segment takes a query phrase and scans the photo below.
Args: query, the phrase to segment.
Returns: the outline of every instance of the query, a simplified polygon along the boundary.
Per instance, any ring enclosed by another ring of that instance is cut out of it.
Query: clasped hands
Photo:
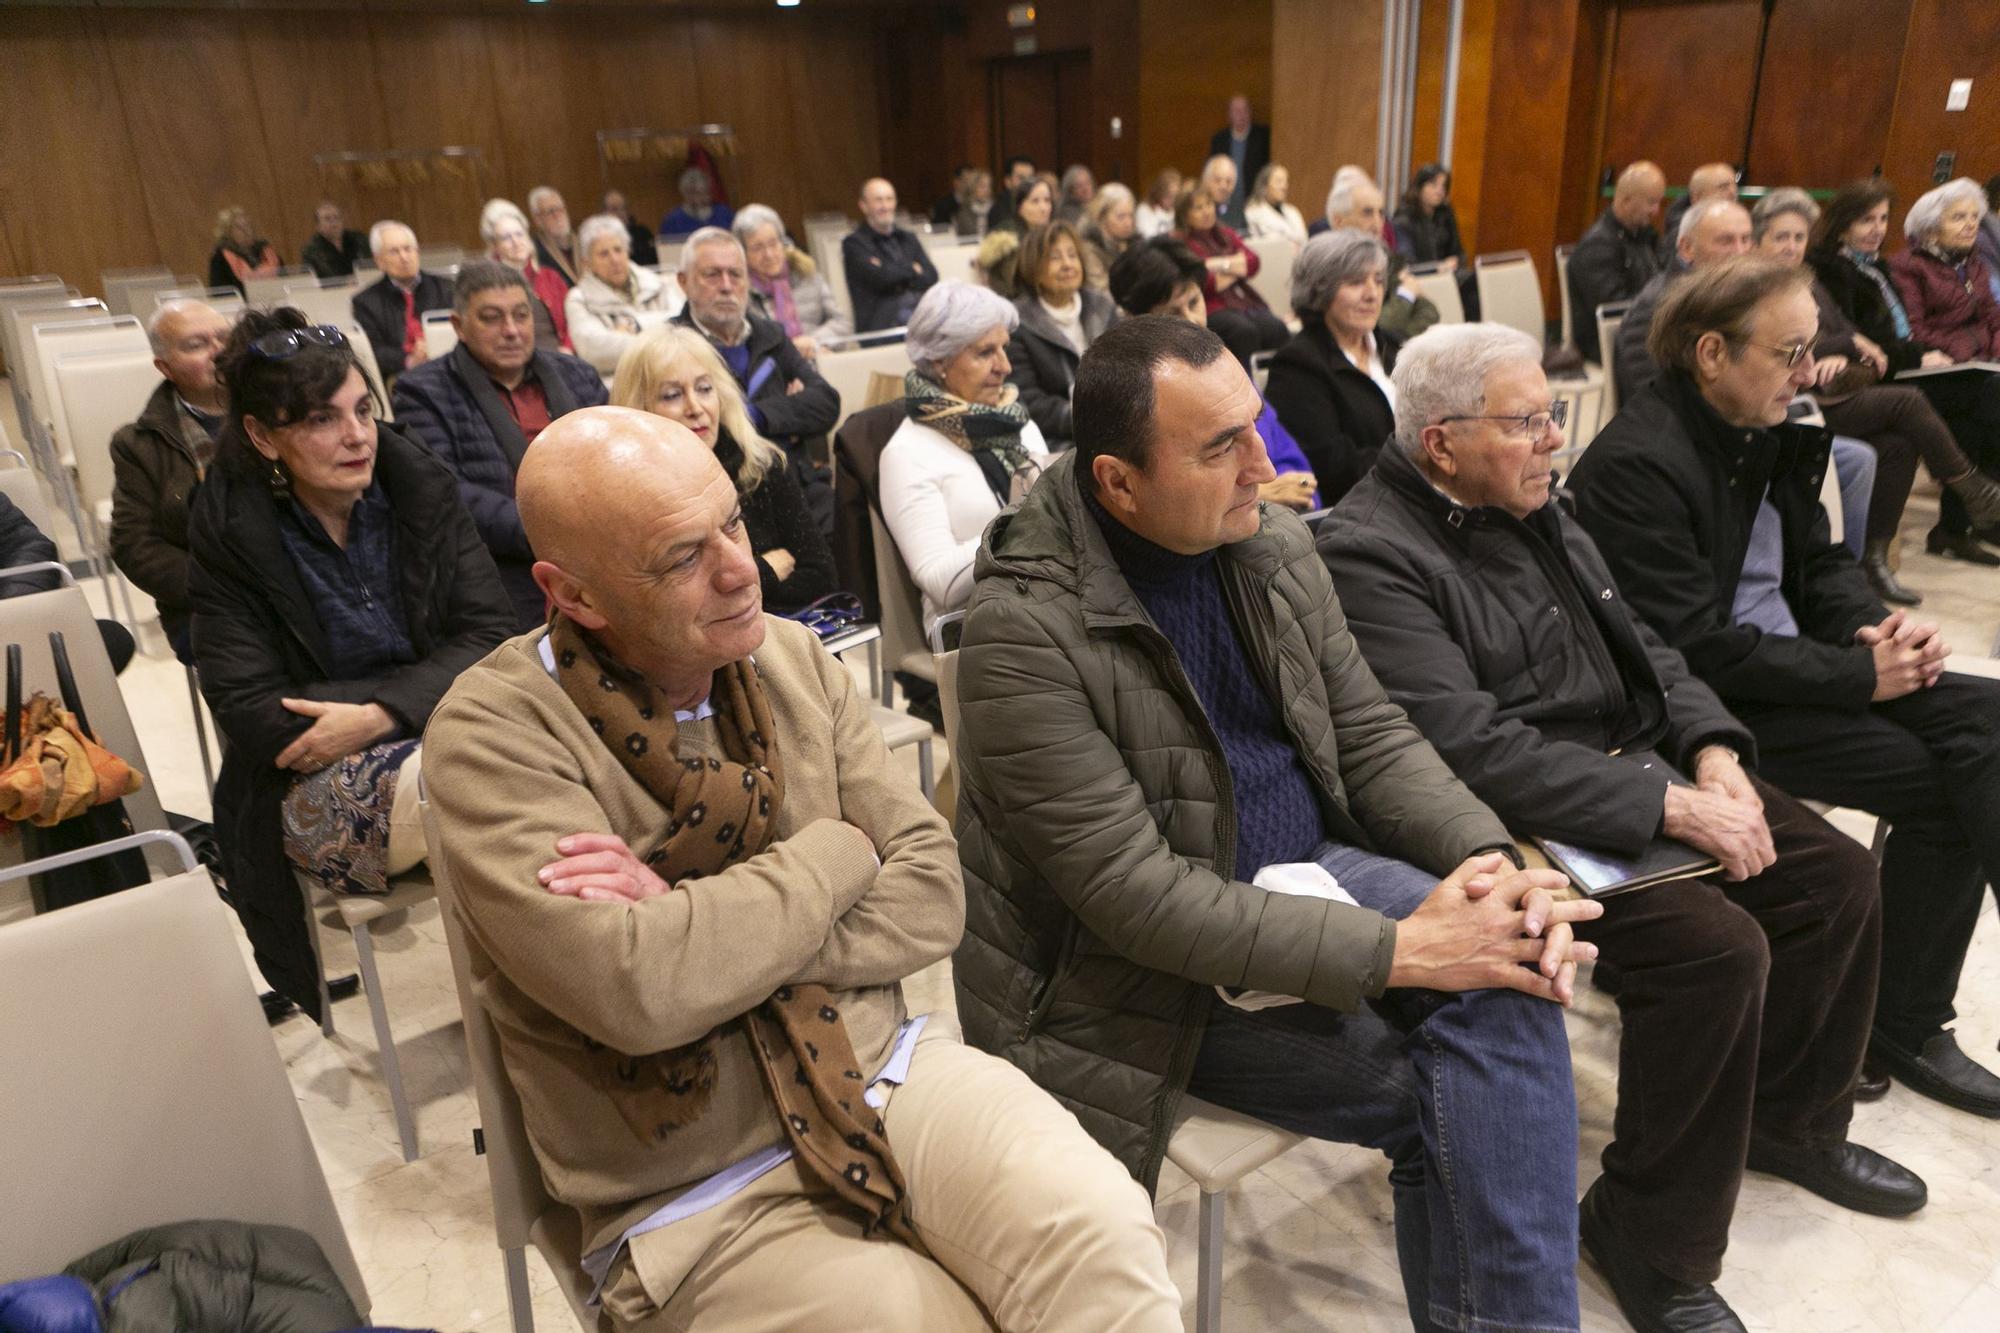
[[[1896,699],[1934,685],[1942,674],[1951,649],[1942,638],[1937,623],[1913,621],[1899,608],[1877,625],[1860,627],[1854,634],[1855,641],[1871,650],[1877,680],[1871,701],[1880,702]]]
[[[1695,785],[1671,784],[1665,792],[1662,832],[1716,858],[1721,864],[1724,878],[1735,883],[1756,876],[1776,862],[1772,835],[1766,821],[1761,799],[1735,756],[1722,745],[1703,747],[1694,762]]]
[[[1514,870],[1502,854],[1490,853],[1471,857],[1438,884],[1416,911],[1399,923],[1388,986],[1453,991],[1506,987],[1568,1006],[1573,1002],[1576,965],[1597,958],[1597,946],[1574,939],[1572,925],[1602,916],[1603,904],[1586,898],[1561,900],[1555,896],[1568,885],[1564,876],[1552,870]]]

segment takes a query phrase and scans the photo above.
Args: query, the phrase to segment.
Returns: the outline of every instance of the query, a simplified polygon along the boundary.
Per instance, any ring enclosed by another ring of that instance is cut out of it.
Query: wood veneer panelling
[[[1275,0],[1272,17],[1273,159],[1289,168],[1292,201],[1310,221],[1321,217],[1332,178],[1340,165],[1357,162],[1373,173],[1376,153],[1382,34],[1382,6],[1379,0]]]

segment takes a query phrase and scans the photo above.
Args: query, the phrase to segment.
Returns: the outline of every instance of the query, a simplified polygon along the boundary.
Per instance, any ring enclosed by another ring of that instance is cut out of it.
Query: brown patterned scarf
[[[725,759],[678,758],[676,720],[658,716],[652,687],[643,677],[619,664],[573,623],[557,614],[549,632],[560,685],[624,768],[673,813],[666,837],[644,860],[672,885],[715,873],[765,850],[772,840],[784,792],[783,766],[767,698],[753,662],[741,660],[716,671],[710,697]],[[838,1010],[824,985],[788,985],[735,1022],[744,1023],[766,1084],[803,1172],[864,1215],[864,1235],[883,1229],[923,1253],[925,1248],[909,1224],[904,1179],[884,1135],[883,1121],[862,1097],[867,1083]],[[642,1138],[660,1141],[702,1116],[713,1096],[718,1034],[713,1032],[688,1046],[637,1056],[605,1050],[600,1073],[630,1127]]]

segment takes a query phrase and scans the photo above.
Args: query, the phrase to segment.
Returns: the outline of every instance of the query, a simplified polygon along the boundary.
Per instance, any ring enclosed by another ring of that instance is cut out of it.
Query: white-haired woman
[[[1949,355],[1956,362],[2000,358],[2000,302],[1995,301],[1984,264],[1975,252],[1981,222],[1988,211],[1984,190],[1971,178],[1959,178],[1925,193],[1911,206],[1903,227],[1909,248],[1889,261],[1890,274],[1908,315],[1914,338]]]
[[[1334,505],[1371,467],[1395,424],[1395,390],[1390,378],[1402,340],[1376,327],[1387,282],[1388,252],[1378,239],[1356,229],[1339,229],[1313,238],[1299,255],[1292,272],[1292,303],[1303,327],[1272,360],[1265,396],[1306,456],[1325,504]]]
[[[1055,213],[1056,218],[1077,225],[1081,223],[1097,191],[1096,181],[1090,169],[1082,164],[1073,164],[1064,171],[1060,179],[1059,198]]]
[[[1010,381],[1007,345],[1019,318],[1014,306],[989,289],[960,282],[941,282],[926,292],[909,319],[905,346],[913,366],[904,379],[908,418],[883,448],[879,474],[880,506],[901,558],[922,595],[926,630],[941,614],[961,608],[971,595],[974,560],[984,528],[1003,507],[1021,498],[1040,472],[1049,451]]]
[[[1251,238],[1276,238],[1287,239],[1302,247],[1308,239],[1307,225],[1300,210],[1289,201],[1289,172],[1284,166],[1274,163],[1262,167],[1253,183],[1244,214]]]
[[[645,330],[663,323],[678,311],[678,303],[658,273],[630,262],[628,232],[623,221],[610,213],[589,217],[578,230],[577,247],[585,271],[564,300],[575,353],[602,373],[613,373],[625,352]]]
[[[750,311],[779,325],[804,355],[813,359],[820,349],[838,347],[851,340],[852,322],[838,309],[829,283],[818,274],[814,261],[790,242],[778,212],[762,204],[749,204],[737,213],[731,229],[744,248],[750,283]]]
[[[1130,189],[1121,183],[1110,181],[1099,188],[1087,209],[1079,233],[1084,244],[1085,286],[1094,291],[1107,291],[1109,269],[1137,239],[1136,201]]]
[[[523,273],[532,295],[536,346],[572,351],[565,305],[569,285],[561,274],[539,262],[526,214],[510,200],[494,197],[481,210],[478,233],[488,248],[489,257]]]
[[[735,214],[729,204],[712,201],[713,185],[707,172],[699,166],[688,166],[678,177],[678,189],[683,203],[663,218],[660,227],[660,235],[670,238],[684,238],[705,227],[713,226],[727,230],[732,225]]]
[[[668,324],[636,338],[619,360],[611,392],[610,404],[652,413],[683,424],[713,450],[738,491],[745,528],[760,572],[764,609],[781,614],[799,610],[838,587],[833,557],[781,448],[757,433],[736,382],[708,339],[692,328]]]

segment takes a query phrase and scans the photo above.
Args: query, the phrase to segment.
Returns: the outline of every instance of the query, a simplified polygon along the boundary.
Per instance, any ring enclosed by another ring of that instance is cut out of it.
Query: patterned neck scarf
[[[1936,259],[1950,268],[1963,285],[1968,295],[1972,294],[1974,285],[1969,262],[1973,253],[1972,246],[1959,250],[1948,249],[1934,237],[1916,246],[1918,250]]]
[[[1005,384],[1001,403],[996,406],[970,402],[949,393],[937,382],[913,368],[905,377],[905,406],[912,421],[937,430],[971,454],[1003,508],[1011,502],[1013,478],[1029,466],[1030,458],[1019,437],[1029,418],[1026,407],[1018,399],[1018,386]]]
[[[677,724],[643,677],[618,663],[573,623],[558,614],[549,629],[558,682],[620,764],[673,814],[665,839],[644,861],[672,885],[720,872],[765,850],[773,839],[784,792],[784,770],[770,710],[754,663],[739,660],[715,672],[711,694],[725,759],[679,758]],[[806,1175],[862,1215],[864,1235],[883,1229],[923,1253],[925,1247],[909,1225],[905,1181],[887,1143],[880,1115],[861,1098],[867,1084],[840,1014],[824,985],[787,985],[740,1019],[795,1155]],[[718,1030],[685,1047],[637,1056],[599,1049],[598,1078],[635,1133],[645,1140],[670,1143],[674,1130],[698,1121],[713,1098]]]
[[[1878,257],[1843,245],[1841,253],[1877,286],[1887,303],[1898,339],[1906,340],[1911,337],[1912,329],[1907,313],[1898,294],[1881,267]]]
[[[778,278],[769,278],[753,273],[750,278],[753,289],[768,299],[772,319],[782,327],[787,336],[796,337],[803,333],[793,295],[788,267]]]

